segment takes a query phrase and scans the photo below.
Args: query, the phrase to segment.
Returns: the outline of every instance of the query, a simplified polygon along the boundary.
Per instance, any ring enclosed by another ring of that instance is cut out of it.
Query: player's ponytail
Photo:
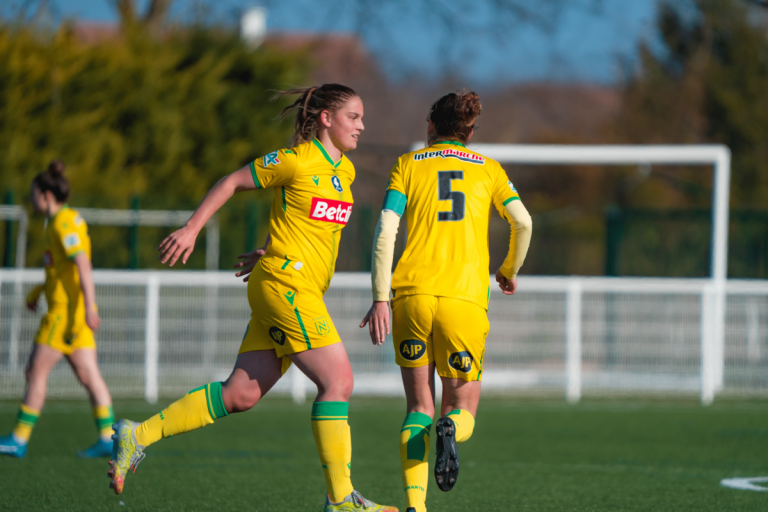
[[[284,91],[278,91],[273,100],[282,96],[299,94],[299,96],[292,104],[282,110],[279,116],[280,120],[295,113],[293,124],[294,131],[291,141],[291,146],[294,147],[302,143],[310,141],[316,137],[321,113],[326,110],[333,113],[341,108],[349,99],[358,96],[356,92],[349,87],[338,84],[322,84],[324,85],[305,88],[297,88]]]
[[[465,144],[470,134],[474,128],[476,119],[481,113],[482,107],[478,95],[472,91],[466,89],[453,93],[447,94],[431,105],[428,120],[433,122],[435,127],[435,133],[430,137],[429,144],[442,140],[457,140]]]
[[[32,183],[37,188],[43,193],[50,191],[58,203],[63,203],[69,198],[70,189],[68,181],[63,174],[66,167],[62,160],[55,159],[50,162],[46,171],[42,172],[35,176]]]

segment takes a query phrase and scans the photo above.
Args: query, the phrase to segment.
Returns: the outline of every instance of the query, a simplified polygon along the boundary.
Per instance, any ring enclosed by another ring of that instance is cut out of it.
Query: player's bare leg
[[[444,491],[450,491],[455,484],[459,473],[459,460],[457,444],[466,441],[471,437],[474,427],[474,419],[478,406],[481,388],[481,383],[477,381],[468,382],[462,379],[448,378],[441,377],[443,385],[443,397],[441,407],[441,416],[436,425],[437,442],[436,447],[437,454],[434,473],[439,488]]]
[[[61,359],[62,353],[50,347],[39,344],[35,344],[26,369],[26,377],[27,385],[17,418],[17,423],[13,431],[10,435],[0,438],[0,454],[21,458],[25,456],[27,448],[27,444],[45,401],[47,386],[47,379],[51,370]]]
[[[77,377],[88,393],[93,409],[94,416],[98,431],[99,439],[95,444],[88,448],[77,453],[80,458],[88,458],[109,457],[113,451],[113,439],[112,441],[114,418],[111,397],[107,386],[99,370],[97,361],[96,350],[92,348],[77,349],[67,356],[67,360]]]
[[[118,421],[115,425],[115,445],[108,475],[111,479],[110,487],[118,494],[122,492],[125,478],[129,470],[134,469],[143,460],[145,448],[163,438],[201,428],[214,422],[216,418],[232,413],[247,411],[252,407],[271,389],[281,376],[282,360],[276,356],[274,350],[260,350],[239,354],[231,376],[223,383],[213,383],[194,390],[156,415],[141,424],[125,420]],[[220,404],[208,404],[213,386],[219,388]],[[221,416],[215,413],[219,407]],[[216,417],[211,416],[212,409]]]

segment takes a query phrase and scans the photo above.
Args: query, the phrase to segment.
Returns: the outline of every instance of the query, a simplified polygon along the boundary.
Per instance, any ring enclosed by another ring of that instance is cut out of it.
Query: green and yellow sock
[[[31,408],[21,403],[17,415],[17,422],[12,432],[12,434],[16,439],[19,442],[27,443],[31,436],[32,431],[40,415],[40,411]]]
[[[228,415],[223,402],[221,387],[222,382],[213,382],[192,390],[186,395],[140,425],[135,431],[136,441],[141,445],[146,447],[164,438],[198,429],[213,423],[217,419]]]
[[[314,402],[312,408],[312,427],[321,463],[324,471],[329,499],[335,503],[340,502],[354,490],[351,481],[351,434],[348,422],[348,402]]]
[[[113,433],[112,425],[115,423],[115,419],[112,407],[111,405],[93,406],[93,413],[96,425],[100,438],[104,440],[111,441],[111,437]]]
[[[475,424],[475,419],[473,415],[467,411],[462,409],[456,409],[447,414],[455,424],[456,430],[455,438],[457,443],[461,443],[469,439],[472,435]]]
[[[403,483],[406,496],[406,508],[413,507],[418,512],[426,512],[425,502],[428,482],[429,478],[428,449],[430,445],[430,432],[432,424],[432,417],[420,412],[411,412],[406,415],[400,433],[400,453]]]

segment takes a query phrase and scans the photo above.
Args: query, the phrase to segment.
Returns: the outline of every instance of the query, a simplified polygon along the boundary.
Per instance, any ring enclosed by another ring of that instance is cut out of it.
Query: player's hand
[[[34,301],[26,302],[26,306],[28,310],[32,312],[36,312],[38,308],[38,299]]]
[[[375,301],[360,325],[361,329],[368,323],[372,343],[375,345],[381,345],[385,342],[386,335],[390,334],[390,310],[388,301]]]
[[[100,317],[97,310],[93,307],[89,307],[91,308],[86,308],[86,324],[91,330],[95,332],[99,329],[100,325]]]
[[[496,274],[496,280],[500,288],[504,294],[509,295],[513,295],[516,291],[518,285],[517,282],[517,276],[510,279],[504,276],[499,269]]]
[[[245,282],[249,281],[250,274],[261,257],[265,255],[266,251],[266,248],[261,248],[252,252],[239,255],[237,259],[243,259],[246,261],[241,261],[235,264],[233,268],[242,268],[244,269],[236,273],[236,277],[247,276],[242,280]]]
[[[162,241],[157,250],[161,253],[159,258],[163,264],[170,260],[169,266],[173,266],[181,256],[182,264],[186,264],[189,257],[193,252],[197,234],[194,229],[184,226],[167,237]]]

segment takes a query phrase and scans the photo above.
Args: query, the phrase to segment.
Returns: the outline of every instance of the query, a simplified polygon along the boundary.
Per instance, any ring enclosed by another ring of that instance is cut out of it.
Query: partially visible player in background
[[[96,305],[91,262],[91,245],[86,224],[79,214],[66,204],[70,190],[68,181],[63,175],[65,167],[61,161],[53,160],[46,171],[35,176],[31,186],[31,200],[34,210],[46,216],[44,261],[45,269],[45,283],[33,289],[25,301],[30,311],[36,311],[40,294],[45,293],[47,312],[41,322],[26,372],[27,386],[17,417],[17,423],[11,434],[0,439],[0,453],[17,457],[25,457],[28,442],[44,404],[49,373],[64,355],[89,395],[100,439],[88,449],[78,452],[79,456],[87,458],[111,456],[114,418],[110,393],[98,369],[94,333],[99,328],[100,320]]]
[[[232,372],[227,381],[202,385],[142,424],[121,419],[116,425],[115,453],[110,465],[111,486],[118,495],[123,489],[125,475],[144,458],[144,449],[161,439],[201,428],[231,413],[248,411],[272,388],[292,363],[316,384],[319,392],[312,408],[312,428],[325,477],[327,493],[324,511],[358,510],[397,512],[396,508],[378,505],[364,498],[351,484],[351,437],[348,422],[348,402],[354,385],[351,366],[342,342],[322,299],[334,273],[341,231],[351,216],[353,199],[350,187],[355,177],[354,166],[343,153],[357,148],[358,136],[363,132],[363,102],[351,88],[336,84],[287,91],[282,94],[299,94],[299,98],[281,114],[296,114],[291,147],[274,151],[220,180],[208,193],[185,226],[168,237],[159,246],[162,262],[172,265],[180,258],[185,264],[194,247],[196,237],[209,218],[237,192],[270,188],[274,189],[270,221],[270,234],[263,249],[239,257],[247,259],[234,267],[246,267],[235,275],[248,275],[248,298],[252,313]]]
[[[390,280],[396,236],[401,216],[406,213],[408,240],[392,280],[393,340],[407,398],[407,414],[400,433],[400,451],[407,512],[424,512],[428,477],[428,449],[435,402],[434,373],[436,367],[443,384],[441,416],[436,425],[437,440],[436,481],[440,490],[447,491],[454,486],[460,468],[456,443],[467,441],[472,434],[480,395],[485,340],[489,329],[487,312],[490,296],[488,238],[489,219],[492,205],[512,225],[512,233],[508,255],[495,277],[504,294],[513,295],[517,287],[516,275],[526,255],[532,231],[531,219],[515,189],[498,163],[464,147],[472,136],[482,106],[476,93],[465,91],[444,96],[432,105],[428,117],[428,148],[402,155],[393,168],[375,235],[372,272],[373,306],[359,327],[368,324],[373,344],[381,345],[389,331],[390,310],[389,305]]]

